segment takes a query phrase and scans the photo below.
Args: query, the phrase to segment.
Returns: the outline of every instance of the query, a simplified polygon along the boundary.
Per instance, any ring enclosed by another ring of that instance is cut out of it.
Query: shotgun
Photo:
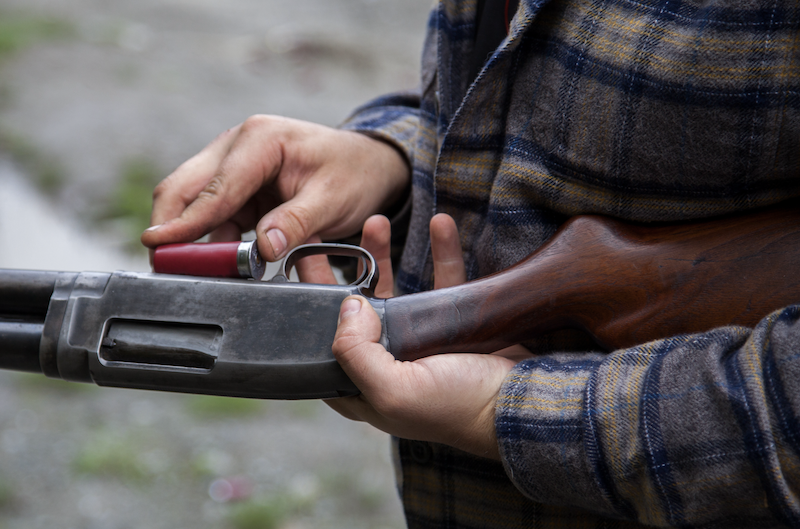
[[[332,398],[359,393],[335,361],[330,349],[342,300],[352,294],[365,295],[382,320],[381,343],[400,361],[446,352],[491,352],[561,328],[577,328],[589,332],[602,347],[612,350],[678,334],[699,332],[725,325],[752,326],[771,312],[800,300],[800,279],[795,271],[800,260],[800,209],[792,204],[742,215],[672,225],[642,226],[598,216],[574,216],[541,248],[509,269],[456,287],[384,299],[372,296],[379,275],[373,258],[364,249],[346,245],[324,244],[299,246],[284,259],[276,276],[268,281],[130,272],[82,273],[0,270],[0,368],[38,372],[50,377],[109,386],[270,399]],[[320,285],[289,282],[289,272],[299,258],[316,254],[344,255],[361,259],[363,272],[351,285]]]

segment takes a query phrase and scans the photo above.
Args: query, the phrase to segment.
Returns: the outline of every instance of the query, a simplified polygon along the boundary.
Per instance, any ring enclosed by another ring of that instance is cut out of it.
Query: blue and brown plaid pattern
[[[602,356],[546,356],[520,363],[506,381],[498,407],[496,426],[509,474],[528,497],[542,501],[578,506],[660,527],[779,527],[800,525],[800,450],[799,397],[793,388],[800,372],[800,307],[789,307],[766,318],[755,330],[729,327],[698,335],[679,336]]]
[[[412,164],[412,217],[396,287],[401,292],[415,292],[433,287],[428,223],[433,213],[447,212],[458,221],[469,279],[511,266],[540,246],[572,214],[597,213],[640,222],[675,221],[741,211],[800,196],[800,3],[783,0],[522,0],[508,35],[472,85],[468,73],[475,30],[475,1],[440,0],[430,15],[419,93],[394,95],[359,108],[343,127],[380,137],[404,150]],[[797,499],[800,398],[787,389],[798,379],[793,309],[767,320],[756,330],[729,328],[698,336],[680,337],[619,352],[551,354],[555,351],[592,351],[591,345],[578,333],[556,333],[528,346],[544,354],[518,366],[503,388],[496,421],[506,469],[442,447],[429,447],[430,457],[414,460],[411,442],[397,442],[403,462],[402,492],[410,527],[610,527],[623,522],[673,526],[743,526],[800,525]]]

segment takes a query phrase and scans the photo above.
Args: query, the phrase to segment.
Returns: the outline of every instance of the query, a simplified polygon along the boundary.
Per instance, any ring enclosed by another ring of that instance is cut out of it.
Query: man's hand
[[[399,362],[378,343],[381,328],[379,319],[369,303],[355,295],[343,301],[340,313],[340,321],[333,345],[333,353],[346,373],[361,391],[361,395],[326,401],[332,408],[347,418],[365,421],[390,434],[405,438],[443,443],[481,456],[499,459],[494,423],[495,402],[505,377],[520,358],[530,354],[519,345],[490,355],[470,354],[446,354],[423,358],[412,362]],[[431,235],[436,289],[453,286],[466,280],[457,229],[451,217],[438,214],[431,222]]]
[[[212,241],[237,240],[243,232],[256,229],[259,253],[268,260],[276,260],[311,237],[340,238],[356,233],[369,216],[387,209],[402,196],[410,178],[408,164],[401,154],[390,145],[357,133],[338,130],[306,122],[270,116],[253,116],[240,125],[221,134],[198,154],[183,164],[156,187],[150,228],[142,234],[142,243],[151,248],[168,243],[193,241],[208,233]]]

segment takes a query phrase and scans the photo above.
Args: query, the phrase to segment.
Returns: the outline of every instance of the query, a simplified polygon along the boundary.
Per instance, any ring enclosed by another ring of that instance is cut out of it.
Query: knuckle
[[[180,165],[170,174],[156,185],[153,190],[153,197],[154,201],[162,198],[170,198],[177,195],[181,195],[182,190],[186,187],[185,183],[191,180],[196,171],[198,156],[194,156]]]
[[[332,345],[332,349],[335,356],[340,357],[344,356],[359,344],[359,338],[356,332],[352,327],[345,325],[341,325],[336,334]]]
[[[158,201],[167,195],[168,195],[171,186],[168,177],[158,183],[154,188],[152,194],[152,198],[154,202]]]
[[[337,332],[332,345],[332,349],[334,353],[334,355],[339,356],[349,350],[350,342],[351,340],[349,336],[346,336],[346,332],[341,326]]]
[[[311,230],[313,223],[313,215],[305,207],[297,206],[286,211],[286,219],[288,223],[294,239],[298,244],[302,244],[311,234]]]
[[[249,117],[242,123],[241,132],[246,134],[263,130],[263,129],[272,127],[275,121],[273,116],[257,114]]]
[[[228,187],[224,175],[217,175],[211,179],[201,191],[195,196],[185,195],[182,199],[185,205],[194,207],[208,215],[214,216],[220,211],[225,209],[231,200],[227,193]]]
[[[281,142],[289,140],[296,131],[297,126],[297,122],[289,118],[273,115],[257,114],[249,117],[242,123],[240,131],[243,136],[267,136]]]
[[[203,200],[214,200],[224,195],[226,187],[225,178],[221,173],[212,178],[198,195],[198,199]]]

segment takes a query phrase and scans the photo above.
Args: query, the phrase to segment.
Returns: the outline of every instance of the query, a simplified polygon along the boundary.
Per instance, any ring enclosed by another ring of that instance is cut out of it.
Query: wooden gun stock
[[[391,351],[402,361],[445,352],[492,352],[557,329],[576,328],[588,331],[599,344],[609,349],[623,348],[674,335],[705,331],[724,325],[753,326],[771,311],[800,301],[800,276],[796,268],[800,263],[800,208],[791,205],[738,216],[667,226],[646,226],[632,225],[599,216],[574,217],[545,245],[518,264],[502,272],[460,286],[394,298],[386,301],[386,330]]]

